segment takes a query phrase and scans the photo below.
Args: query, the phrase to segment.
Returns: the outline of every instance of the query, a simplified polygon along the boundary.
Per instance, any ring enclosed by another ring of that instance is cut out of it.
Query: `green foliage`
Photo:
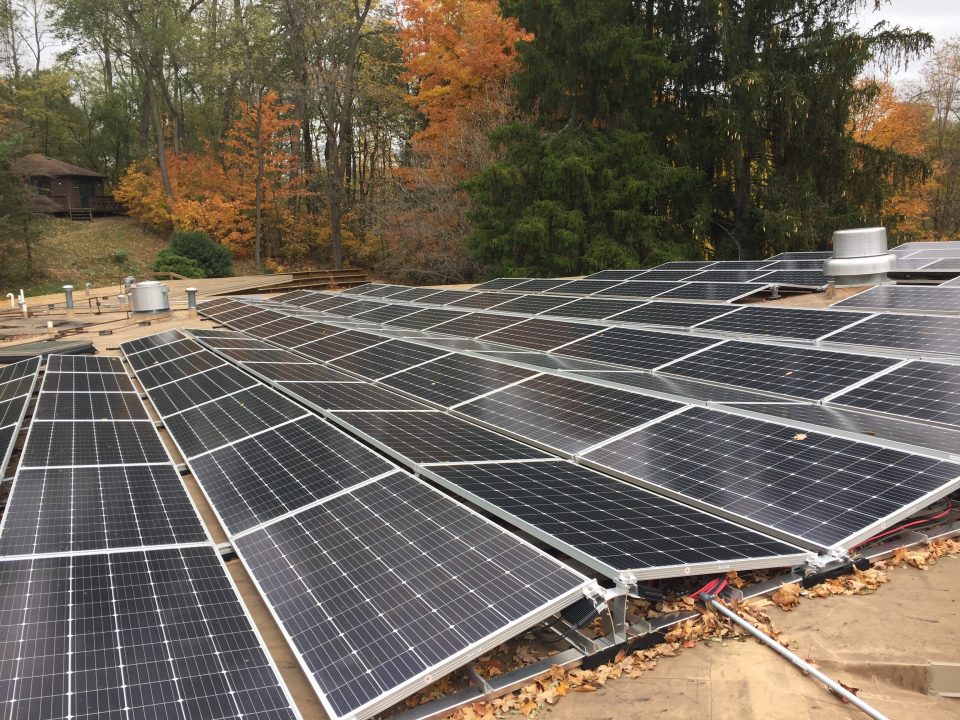
[[[111,254],[111,258],[112,262],[118,265],[121,265],[127,262],[129,258],[129,253],[125,251],[116,251]]]
[[[202,279],[206,277],[204,270],[197,261],[185,256],[177,255],[171,248],[165,248],[158,253],[156,261],[153,266],[153,270],[157,272],[170,272],[177,273],[185,277],[190,278]]]
[[[32,250],[39,237],[39,226],[30,213],[31,192],[14,166],[15,158],[21,154],[21,138],[4,131],[0,122],[0,287],[10,287],[31,279],[34,273],[32,262]]]
[[[196,261],[203,270],[206,277],[228,277],[232,275],[232,257],[230,251],[203,232],[178,230],[172,233],[170,237],[170,248],[173,253]]]

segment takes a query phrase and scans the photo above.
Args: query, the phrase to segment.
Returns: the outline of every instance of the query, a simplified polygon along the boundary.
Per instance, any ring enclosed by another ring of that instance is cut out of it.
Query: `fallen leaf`
[[[799,604],[799,597],[802,587],[796,583],[791,583],[781,586],[771,597],[772,601],[785,611],[791,610]]]
[[[794,435],[792,439],[797,441],[801,441],[807,439],[808,435],[805,433],[798,433]]]

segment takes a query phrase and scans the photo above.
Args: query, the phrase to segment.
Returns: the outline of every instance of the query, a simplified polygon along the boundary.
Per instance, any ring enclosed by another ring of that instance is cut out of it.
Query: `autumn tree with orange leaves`
[[[515,49],[517,41],[530,39],[514,19],[502,17],[497,0],[409,0],[403,7],[403,26],[399,35],[406,70],[406,80],[415,88],[408,101],[423,118],[423,127],[409,139],[414,156],[408,166],[398,169],[389,220],[381,228],[384,241],[380,261],[385,270],[413,279],[442,281],[467,279],[472,266],[462,240],[470,232],[466,214],[470,202],[460,184],[496,158],[487,134],[515,114],[511,77],[517,68]]]

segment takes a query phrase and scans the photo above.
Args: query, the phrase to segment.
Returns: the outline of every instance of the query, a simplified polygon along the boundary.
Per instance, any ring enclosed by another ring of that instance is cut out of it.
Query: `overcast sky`
[[[871,0],[870,9],[861,11],[859,15],[860,24],[867,29],[884,19],[891,24],[925,31],[931,34],[937,42],[960,36],[960,0],[885,0],[880,10],[873,12]],[[891,77],[896,84],[918,80],[922,59],[918,62],[912,62],[906,71],[901,70]]]

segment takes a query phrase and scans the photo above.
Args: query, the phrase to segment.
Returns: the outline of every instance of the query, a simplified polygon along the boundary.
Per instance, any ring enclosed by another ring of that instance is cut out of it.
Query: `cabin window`
[[[34,178],[34,185],[38,193],[42,195],[51,195],[51,182],[49,178]]]
[[[75,190],[79,190],[80,185],[78,180],[74,180],[76,181],[73,181],[73,189]]]

